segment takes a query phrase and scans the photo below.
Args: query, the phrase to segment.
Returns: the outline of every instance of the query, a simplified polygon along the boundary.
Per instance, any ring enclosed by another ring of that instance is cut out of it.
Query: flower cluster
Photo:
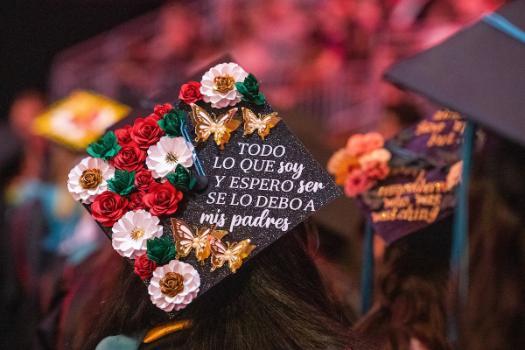
[[[222,63],[213,67],[203,75],[200,82],[191,81],[182,85],[179,94],[179,100],[186,104],[190,105],[199,101],[203,101],[211,104],[211,107],[218,109],[235,106],[241,101],[246,101],[258,105],[263,105],[266,101],[265,97],[259,90],[259,84],[255,76],[246,72],[242,67],[234,63]]]
[[[344,186],[345,194],[350,197],[355,197],[372,188],[378,180],[384,179],[388,176],[390,169],[388,164],[391,158],[390,152],[384,148],[384,139],[379,133],[368,133],[366,134],[355,134],[348,139],[346,147],[335,152],[330,159],[327,166],[328,172],[334,176],[337,184]]]
[[[69,172],[68,188],[74,198],[87,206],[93,218],[102,226],[110,229],[113,248],[122,256],[134,260],[134,271],[143,280],[149,280],[158,268],[166,270],[176,255],[175,245],[168,235],[163,236],[163,227],[160,222],[161,218],[170,216],[177,212],[185,192],[192,190],[195,184],[191,169],[193,165],[193,147],[181,135],[181,127],[186,117],[183,111],[175,110],[169,103],[155,106],[153,113],[146,117],[136,119],[133,124],[106,133],[97,141],[88,146],[87,151],[90,156],[85,158]],[[166,297],[169,305],[165,309],[179,309],[198,293],[199,281],[197,273],[189,264],[181,274],[183,289],[177,297],[172,290]],[[155,294],[152,299],[158,306],[159,295]]]

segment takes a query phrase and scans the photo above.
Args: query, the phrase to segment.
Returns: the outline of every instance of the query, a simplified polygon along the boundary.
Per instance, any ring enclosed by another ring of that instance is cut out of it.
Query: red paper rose
[[[154,114],[158,116],[160,120],[166,113],[173,109],[173,107],[170,103],[167,103],[163,104],[155,105],[154,110]]]
[[[148,259],[146,254],[139,256],[134,262],[134,272],[143,280],[145,280],[151,277],[153,272],[157,266],[157,264],[153,261]]]
[[[140,170],[144,168],[144,162],[147,156],[145,151],[141,149],[134,143],[130,143],[129,145],[123,146],[121,150],[117,154],[111,161],[111,163],[115,168],[128,171],[136,171]]]
[[[188,104],[194,103],[202,99],[202,95],[200,91],[201,84],[198,82],[194,81],[190,81],[190,82],[183,84],[180,89],[179,95],[179,99],[185,103]]]
[[[120,146],[128,145],[129,144],[133,142],[131,138],[130,134],[132,127],[129,125],[127,125],[122,128],[115,130],[115,134],[117,138],[117,140]]]
[[[130,194],[129,199],[128,209],[131,211],[133,210],[146,209],[145,205],[143,201],[143,197],[144,193],[142,192],[135,192]]]
[[[144,192],[148,190],[150,186],[154,181],[153,177],[151,173],[148,169],[144,169],[139,170],[135,175],[135,179],[134,181],[135,187],[138,191],[142,191]]]
[[[155,144],[159,141],[160,137],[164,135],[164,133],[157,123],[158,119],[152,116],[145,118],[137,118],[135,121],[131,131],[131,137],[136,144],[142,149],[146,149]]]
[[[115,222],[119,220],[126,212],[128,207],[128,200],[116,193],[109,191],[105,191],[96,197],[94,201],[91,206],[91,213],[94,219],[99,222],[102,226],[109,227],[113,226]]]
[[[150,188],[148,193],[143,196],[143,200],[152,215],[158,216],[163,215],[169,215],[175,213],[178,208],[178,203],[183,199],[183,193],[175,189],[168,181],[161,183],[154,183]]]

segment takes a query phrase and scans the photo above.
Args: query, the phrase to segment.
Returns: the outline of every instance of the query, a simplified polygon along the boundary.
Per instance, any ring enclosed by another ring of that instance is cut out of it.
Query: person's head
[[[382,265],[379,270],[377,281],[376,303],[372,309],[356,327],[357,331],[375,339],[382,344],[383,349],[401,350],[409,349],[411,342],[417,341],[428,349],[437,350],[448,349],[446,338],[446,297],[448,278],[451,235],[451,218],[434,223],[429,227],[418,232],[407,236],[393,243],[386,248]]]
[[[248,262],[238,271],[190,305],[177,318],[192,320],[193,326],[188,330],[173,334],[143,348],[166,349],[171,348],[194,349],[345,349],[348,345],[347,322],[335,310],[326,295],[323,283],[305,247],[308,235],[312,230],[311,226],[302,224]],[[124,266],[120,281],[113,286],[114,292],[111,298],[103,302],[104,308],[97,314],[92,316],[98,321],[92,324],[92,335],[84,348],[91,349],[103,337],[120,333],[131,334],[143,331],[168,320],[167,315],[151,304],[145,287],[132,272],[130,266]]]
[[[489,139],[489,146],[483,156],[476,160],[478,164],[472,183],[474,195],[471,201],[471,212],[476,213],[471,225],[470,287],[467,304],[464,312],[461,349],[520,349],[525,347],[525,302],[523,297],[525,293],[525,220],[525,183],[523,179],[525,172],[525,151],[523,147],[508,141]]]
[[[32,121],[41,113],[42,113],[45,107],[45,101],[43,96],[38,91],[29,90],[18,94],[10,108],[9,115],[9,123],[14,132],[20,137],[26,141],[34,135],[31,130]]]

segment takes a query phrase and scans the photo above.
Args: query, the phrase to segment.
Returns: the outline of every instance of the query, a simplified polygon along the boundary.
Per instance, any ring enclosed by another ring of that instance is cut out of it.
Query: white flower
[[[103,160],[98,158],[86,157],[69,172],[67,184],[68,189],[74,198],[76,200],[86,204],[92,203],[95,197],[99,194],[107,190],[108,185],[107,180],[113,177],[115,170],[113,167]]]
[[[156,145],[150,146],[147,152],[146,165],[151,171],[154,177],[157,178],[165,177],[169,173],[175,170],[179,164],[187,168],[191,167],[193,164],[192,151],[183,137],[175,137],[163,136]]]
[[[447,175],[446,182],[447,189],[450,191],[451,190],[457,185],[461,182],[462,168],[463,164],[462,160],[455,163],[455,164],[451,166]]]
[[[122,257],[134,258],[147,252],[147,240],[153,238],[162,236],[163,228],[160,224],[160,220],[145,210],[128,211],[123,217],[116,222],[112,228],[112,246]]]
[[[173,260],[168,264],[163,266],[157,267],[154,271],[148,287],[148,292],[152,302],[159,308],[167,312],[176,311],[183,309],[196,297],[199,291],[200,283],[200,277],[197,271],[189,264],[177,260]]]
[[[214,108],[224,108],[229,106],[233,106],[240,102],[242,95],[237,90],[235,86],[235,82],[243,82],[248,75],[248,73],[240,66],[234,63],[222,63],[213,67],[204,74],[202,78],[200,92],[202,93],[204,102],[211,102],[211,106]]]
[[[384,148],[380,148],[372,151],[360,157],[359,158],[359,162],[362,167],[366,164],[372,162],[387,163],[391,158],[391,154],[388,150]]]

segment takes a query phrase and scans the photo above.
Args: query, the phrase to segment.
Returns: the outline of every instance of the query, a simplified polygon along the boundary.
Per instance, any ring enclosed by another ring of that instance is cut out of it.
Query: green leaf
[[[106,160],[108,160],[112,158],[121,150],[121,146],[117,143],[117,138],[113,131],[108,131],[98,140],[92,143],[88,146],[86,150],[88,154],[95,158],[100,158]]]
[[[239,93],[243,96],[243,100],[249,102],[253,103],[257,105],[263,105],[266,100],[264,95],[259,92],[259,84],[257,80],[253,74],[249,74],[242,83],[240,82],[235,83],[236,88]]]
[[[147,240],[147,258],[153,261],[160,265],[168,264],[167,263],[172,260],[176,258],[176,248],[173,242],[170,237],[165,235],[159,238],[155,238]]]
[[[162,119],[158,121],[158,124],[163,131],[169,136],[176,137],[181,136],[181,125],[186,119],[184,111],[174,109],[164,115]]]
[[[181,191],[186,192],[192,190],[195,186],[197,181],[186,168],[179,164],[175,170],[167,175],[166,177],[171,184],[176,188]]]
[[[125,170],[116,169],[115,172],[114,177],[108,181],[108,188],[112,191],[119,194],[124,196],[130,194],[134,189],[135,172],[133,171],[129,172]]]

